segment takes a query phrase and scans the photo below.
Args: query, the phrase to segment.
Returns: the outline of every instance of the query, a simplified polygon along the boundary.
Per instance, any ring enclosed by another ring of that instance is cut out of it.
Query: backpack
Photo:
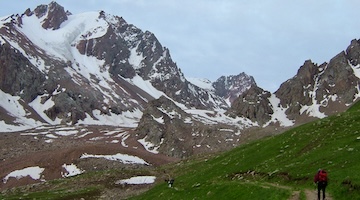
[[[319,177],[318,175],[319,179],[319,182],[327,182],[327,172],[323,170],[322,169],[319,173]]]

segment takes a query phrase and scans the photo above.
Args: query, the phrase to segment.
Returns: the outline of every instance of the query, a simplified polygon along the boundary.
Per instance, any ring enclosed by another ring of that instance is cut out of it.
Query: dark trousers
[[[326,182],[318,182],[318,200],[321,200],[320,195],[321,197],[321,190],[322,192],[323,199],[325,199],[325,191],[327,184]]]

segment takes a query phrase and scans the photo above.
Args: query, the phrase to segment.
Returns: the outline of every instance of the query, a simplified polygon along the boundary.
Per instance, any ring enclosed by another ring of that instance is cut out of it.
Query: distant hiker
[[[172,187],[174,183],[174,179],[168,179],[164,180],[168,183],[168,187],[172,188],[170,187]]]
[[[168,184],[168,186],[170,189],[173,185],[175,180],[172,178],[170,174],[166,173],[166,171],[164,171],[164,174],[166,174],[168,178],[164,180],[166,181],[165,182],[169,183]]]
[[[320,200],[321,192],[322,190],[322,195],[324,200],[325,198],[325,190],[327,186],[328,182],[327,173],[325,170],[321,169],[319,169],[314,178],[314,183],[318,184],[317,185],[318,191],[318,200]]]

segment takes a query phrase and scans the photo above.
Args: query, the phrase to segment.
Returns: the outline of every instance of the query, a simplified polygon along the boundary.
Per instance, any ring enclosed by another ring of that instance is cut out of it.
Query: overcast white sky
[[[281,83],[294,76],[301,65],[308,59],[320,64],[329,60],[348,46],[351,40],[360,38],[360,0],[354,0],[224,0],[75,0],[57,0],[59,4],[74,14],[83,12],[103,10],[110,14],[121,16],[129,23],[133,24],[144,31],[148,30],[154,33],[162,45],[170,49],[171,56],[178,66],[187,77],[207,78],[213,82],[222,75],[236,75],[242,72],[252,75],[259,86],[272,92],[278,89]],[[22,13],[28,8],[32,10],[39,4],[49,4],[51,0],[12,1],[8,0],[0,0],[0,16]]]

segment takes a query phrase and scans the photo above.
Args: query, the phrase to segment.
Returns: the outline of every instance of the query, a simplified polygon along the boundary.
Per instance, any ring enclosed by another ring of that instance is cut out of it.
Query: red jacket
[[[316,183],[322,180],[320,180],[320,174],[319,176],[320,172],[325,172],[326,174],[326,171],[324,170],[319,170],[314,177],[314,182]],[[327,182],[327,176],[325,181],[324,179],[324,182]]]

